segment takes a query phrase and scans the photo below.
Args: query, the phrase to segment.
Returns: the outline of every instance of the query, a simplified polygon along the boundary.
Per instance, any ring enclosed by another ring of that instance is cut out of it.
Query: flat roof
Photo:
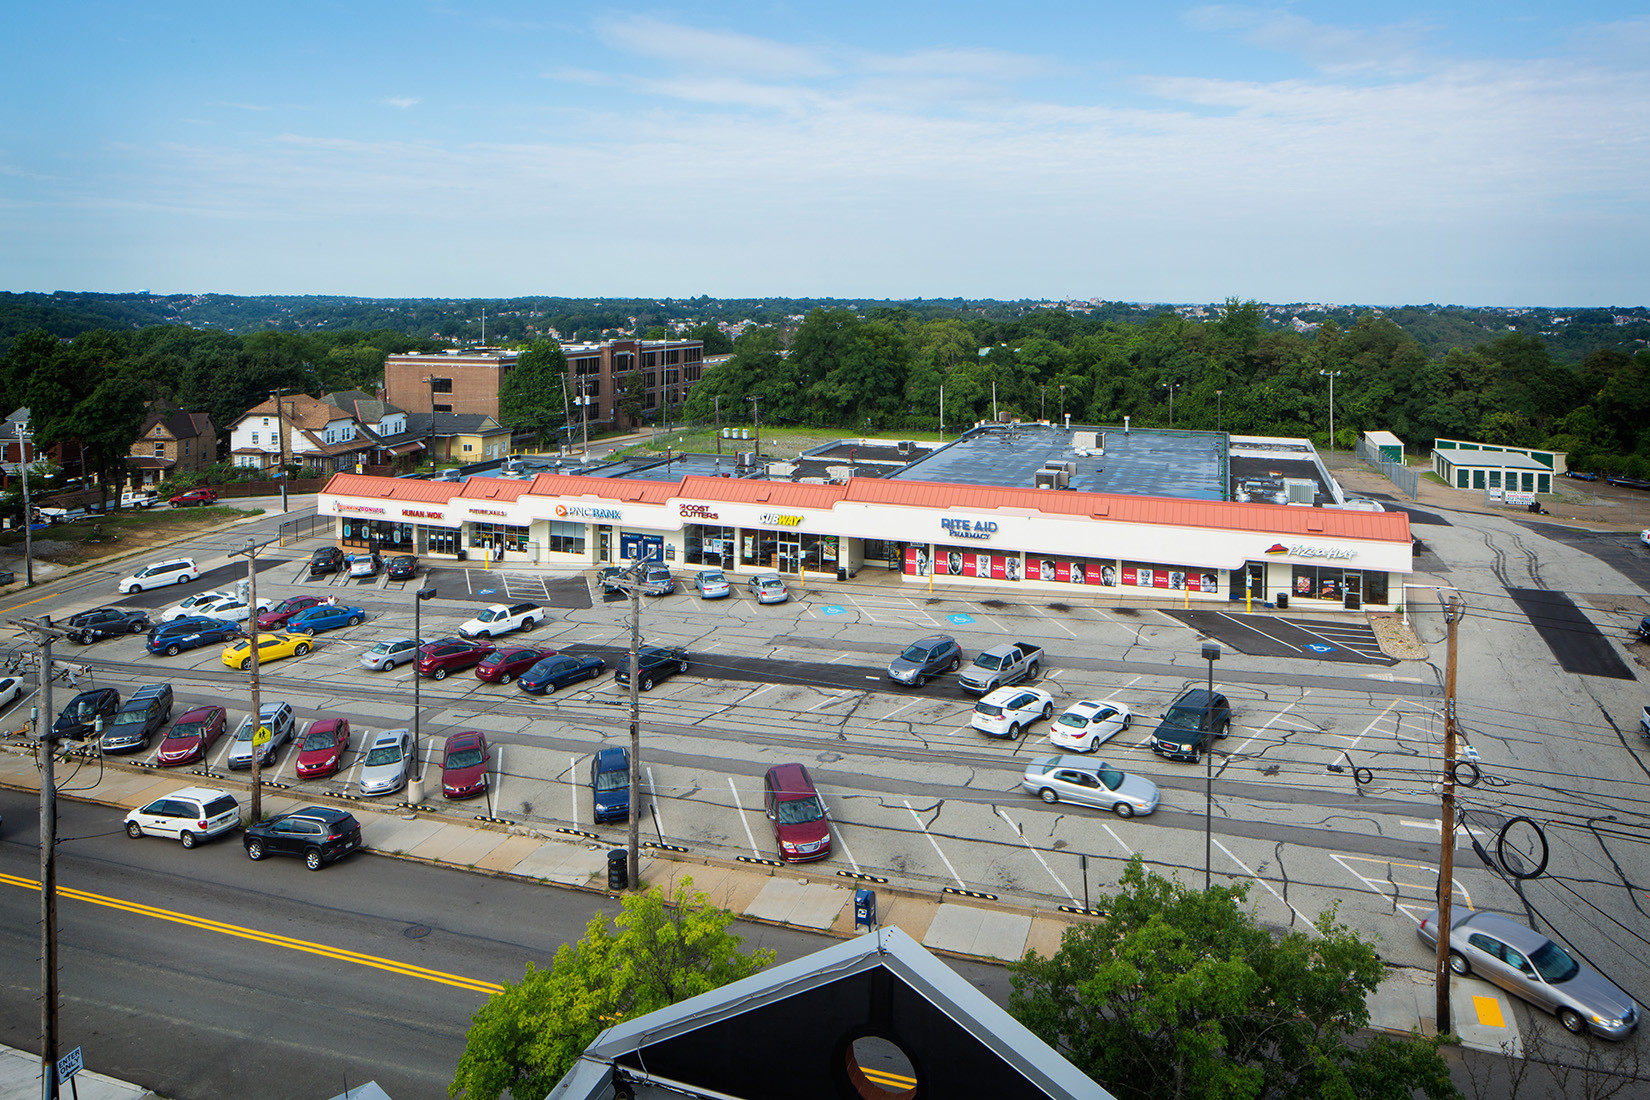
[[[1068,488],[1076,491],[1218,501],[1227,499],[1225,456],[1226,437],[1218,433],[1118,427],[1064,427],[1040,422],[982,426],[888,477],[892,480],[910,480],[1008,488],[1036,488],[1036,473],[1050,462],[1074,463]]]
[[[1469,448],[1435,447],[1434,452],[1456,466],[1506,468],[1553,473],[1553,468],[1521,453]]]

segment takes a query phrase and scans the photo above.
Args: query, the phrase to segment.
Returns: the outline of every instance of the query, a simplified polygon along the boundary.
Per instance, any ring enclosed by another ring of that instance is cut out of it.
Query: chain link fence
[[[1378,448],[1363,439],[1359,439],[1356,445],[1356,455],[1364,462],[1377,470],[1399,489],[1413,500],[1418,500],[1419,486],[1419,472],[1382,456]]]

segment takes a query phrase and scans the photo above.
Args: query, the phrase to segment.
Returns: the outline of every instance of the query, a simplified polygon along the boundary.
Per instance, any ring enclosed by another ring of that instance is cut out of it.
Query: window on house
[[[154,449],[154,455],[157,457],[164,457],[165,442],[158,440],[153,443]]]
[[[188,457],[191,455],[192,445],[192,440],[185,440],[183,443],[183,453],[184,457]]]
[[[462,445],[462,451],[467,453],[473,451],[473,447],[471,443],[466,443]]]
[[[260,441],[260,434],[255,431],[250,434],[250,440],[252,445],[257,445]]]
[[[452,387],[452,380],[449,378],[430,378],[431,393],[444,393],[449,394],[453,392]]]
[[[433,408],[433,412],[452,412],[453,410],[451,404],[436,404]]]
[[[154,435],[157,437],[161,437],[163,434],[163,426],[157,425],[154,430]]]
[[[263,417],[262,420],[262,426],[268,427],[270,423],[269,417]]]

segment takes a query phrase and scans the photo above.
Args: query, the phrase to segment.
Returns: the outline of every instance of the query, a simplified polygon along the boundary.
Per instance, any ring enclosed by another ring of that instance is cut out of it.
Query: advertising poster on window
[[[921,576],[928,576],[930,568],[926,547],[907,547],[905,554],[903,571],[906,575]]]
[[[1033,557],[1026,564],[1028,578],[1047,582],[1102,586],[1115,586],[1117,582],[1117,571],[1115,565],[1109,562]]]
[[[1122,582],[1123,586],[1156,588],[1179,591],[1184,590],[1212,593],[1218,591],[1218,573],[1199,571],[1187,567],[1138,563],[1124,563],[1122,570]]]

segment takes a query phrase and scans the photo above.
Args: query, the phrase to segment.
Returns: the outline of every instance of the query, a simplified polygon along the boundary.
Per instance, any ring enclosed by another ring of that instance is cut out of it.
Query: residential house
[[[12,412],[0,426],[0,468],[9,476],[17,473],[18,463],[22,461],[33,463],[41,457],[32,439],[25,444],[20,438],[18,428],[29,425],[31,410],[27,407],[20,407]],[[53,444],[42,452],[57,465],[65,478],[81,477],[85,471],[81,441],[77,438]]]
[[[217,461],[218,431],[207,414],[185,412],[165,401],[156,401],[151,404],[142,428],[129,453],[128,464],[138,473],[142,485],[152,486],[178,473],[203,471]]]
[[[360,391],[341,391],[321,396],[320,400],[352,415],[358,426],[377,443],[365,462],[369,473],[405,472],[417,466],[427,445],[426,437],[410,429],[406,411],[383,399]]]
[[[235,465],[274,469],[284,461],[327,471],[353,470],[364,465],[377,445],[377,437],[363,430],[353,414],[317,398],[301,395],[286,395],[261,402],[241,416],[231,430],[230,453]]]
[[[491,416],[448,412],[426,413],[410,412],[406,414],[409,436],[427,442],[428,450],[435,460],[474,463],[507,456],[510,452],[511,431]]]

